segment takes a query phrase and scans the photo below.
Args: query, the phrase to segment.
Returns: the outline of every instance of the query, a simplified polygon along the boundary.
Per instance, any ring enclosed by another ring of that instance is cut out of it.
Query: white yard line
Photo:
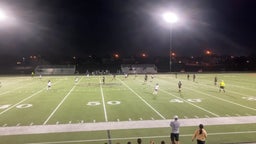
[[[99,78],[100,83],[99,81],[100,86],[101,94],[103,107],[105,120],[107,123],[108,120],[106,108],[104,95],[103,92],[103,90],[100,79]]]
[[[1,112],[0,115],[1,115],[6,112],[20,104],[29,99],[42,92],[45,88],[40,90],[28,97],[15,104]]]
[[[40,90],[26,98],[17,103],[13,105],[7,109],[3,110],[5,111],[0,112],[0,116],[1,115],[6,112],[20,104],[29,99],[35,96],[40,93],[45,89],[47,88],[44,88]],[[58,83],[57,81],[55,84]]]
[[[65,141],[55,141],[43,142],[29,143],[25,143],[28,144],[62,144],[73,143],[90,142],[94,142],[107,141],[110,139],[91,139],[87,140],[81,140]],[[236,132],[226,132],[212,133],[208,133],[208,135],[225,135],[242,134],[249,134],[256,133],[256,131],[240,131]],[[164,135],[162,136],[143,136],[139,138],[144,139],[149,139],[164,138],[168,138],[171,136],[169,135]],[[123,140],[135,140],[139,137],[121,137],[117,138],[111,138],[112,141]],[[191,137],[194,135],[192,134],[181,134],[178,136],[183,137]],[[256,143],[242,143],[245,144],[256,144]]]
[[[158,90],[161,91],[176,98],[179,99],[180,99],[185,102],[195,107],[197,107],[197,108],[202,110],[214,116],[219,117],[219,115],[208,110],[206,110],[206,109],[199,106],[188,101],[187,100],[175,95],[168,92],[162,89]],[[154,86],[152,84],[149,85]]]
[[[164,90],[160,90],[162,91],[169,95],[170,95],[177,98],[178,99],[180,99],[185,102],[193,106],[206,112],[214,116],[219,117],[219,115],[210,111],[195,104],[191,102],[187,101],[187,100],[172,94]]]
[[[22,88],[25,87],[24,85],[19,87],[18,87],[10,91],[11,90],[6,91],[2,93],[0,93],[0,95],[2,97],[1,95],[3,95],[14,91]],[[27,85],[26,86],[26,87],[33,84],[34,83],[31,83]]]
[[[26,126],[0,127],[0,136],[9,135],[17,135],[38,134],[56,133],[69,132],[79,132],[92,131],[115,130],[125,130],[132,129],[155,128],[168,128],[171,120],[141,120],[139,121],[130,121],[108,122],[86,123],[69,124],[49,125],[40,125]],[[221,125],[244,124],[255,124],[255,122],[256,116],[244,116],[242,117],[225,117],[205,118],[201,118],[183,119],[179,119],[180,122],[182,127],[197,126],[198,126],[198,124],[202,123],[209,126],[212,125]]]
[[[62,100],[53,111],[50,115],[45,121],[43,124],[44,126],[46,124],[55,113],[64,102],[74,89],[76,87],[76,83],[72,88],[66,95]],[[83,76],[78,82],[77,84],[81,83],[80,82],[83,78]]]
[[[119,81],[124,85],[133,93],[138,97],[148,106],[155,112],[163,119],[166,119],[163,115],[154,108],[145,100],[137,93],[132,89],[125,83],[118,78]]]
[[[251,110],[256,111],[256,109],[254,108],[253,108],[246,106],[240,104],[235,102],[231,101],[218,97],[205,93],[200,91],[188,88],[184,88],[187,89],[188,89],[195,92],[200,93],[204,95],[206,95],[219,100],[224,101],[228,103],[230,103],[241,107],[246,108]]]
[[[185,87],[182,88],[187,89],[201,94],[206,95],[219,100],[229,103],[239,106],[245,108],[255,111],[256,111],[256,109],[254,108],[253,108],[246,106],[240,104],[235,102],[231,101],[218,97],[205,93],[197,90],[192,89]],[[207,85],[197,83],[199,84],[197,85],[200,85],[214,89],[212,87]]]

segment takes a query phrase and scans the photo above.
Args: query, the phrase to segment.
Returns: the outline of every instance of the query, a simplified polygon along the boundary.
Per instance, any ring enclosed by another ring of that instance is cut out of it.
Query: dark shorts
[[[220,89],[224,89],[224,86],[220,86]]]
[[[179,133],[171,133],[171,136],[170,134],[171,141],[175,141],[173,140],[178,141],[179,141]]]
[[[205,141],[197,140],[197,144],[205,144]]]

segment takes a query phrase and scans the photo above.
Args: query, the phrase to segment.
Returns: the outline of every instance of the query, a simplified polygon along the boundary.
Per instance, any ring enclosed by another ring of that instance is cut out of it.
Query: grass
[[[82,123],[112,122],[125,121],[155,120],[172,119],[173,115],[178,115],[180,119],[224,117],[237,116],[256,116],[256,83],[256,73],[230,73],[226,74],[220,73],[217,74],[196,74],[196,79],[194,83],[192,79],[187,80],[186,74],[178,74],[178,79],[173,75],[155,75],[155,79],[148,78],[148,82],[144,82],[144,75],[135,76],[131,75],[127,78],[123,76],[117,76],[115,80],[110,76],[106,76],[106,84],[101,83],[102,76],[79,76],[79,81],[75,84],[75,76],[43,76],[41,80],[39,77],[0,77],[1,84],[0,93],[0,127],[10,127],[36,125],[50,125],[76,123]],[[128,141],[135,143],[137,137],[142,137],[147,144],[150,139],[154,139],[158,144],[162,139],[169,143],[169,136],[170,130],[167,124],[166,128],[118,130],[104,131],[80,132],[21,135],[0,136],[0,144],[18,144],[27,143],[54,142],[74,144],[81,143],[109,143],[109,136],[112,143],[120,142],[125,143]],[[256,142],[255,138],[256,128],[255,124],[220,125],[208,126],[205,123],[209,136],[207,139],[207,144],[227,143]],[[193,131],[198,127],[181,127],[181,143],[190,143]],[[218,86],[213,85],[213,80],[216,75],[219,81],[224,80],[226,84],[226,93],[219,93]],[[160,84],[160,89],[157,96],[152,94],[156,82]],[[53,84],[51,90],[46,90],[47,80],[51,80]],[[180,79],[183,85],[181,93],[178,92],[177,84]]]

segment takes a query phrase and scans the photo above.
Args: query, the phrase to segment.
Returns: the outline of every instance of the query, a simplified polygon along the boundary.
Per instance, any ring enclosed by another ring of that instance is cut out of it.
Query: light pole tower
[[[178,22],[178,17],[175,13],[169,12],[163,14],[163,19],[170,24],[170,46],[169,55],[170,61],[169,59],[170,72],[172,72],[172,59],[173,47],[172,42],[173,44],[172,40],[173,42],[173,31],[172,33],[173,29],[173,24],[177,22]]]

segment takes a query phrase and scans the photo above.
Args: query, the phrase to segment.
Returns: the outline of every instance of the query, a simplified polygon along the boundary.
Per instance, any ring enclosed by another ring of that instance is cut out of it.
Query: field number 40
[[[198,103],[203,101],[200,99],[187,99],[186,101],[194,103]],[[184,103],[185,100],[179,99],[171,99],[170,102],[180,103]]]

